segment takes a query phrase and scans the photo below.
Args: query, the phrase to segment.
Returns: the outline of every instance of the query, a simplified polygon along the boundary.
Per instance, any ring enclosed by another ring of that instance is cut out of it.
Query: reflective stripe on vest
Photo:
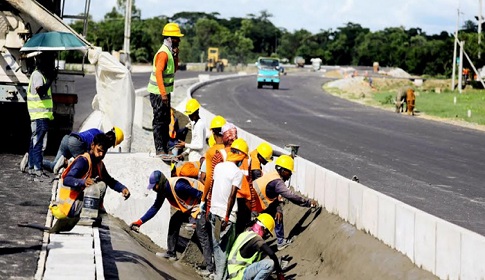
[[[53,105],[51,88],[49,87],[46,95],[42,98],[37,94],[32,94],[31,89],[32,81],[32,77],[27,89],[27,106],[31,121],[37,119],[41,119],[46,118],[53,121]],[[37,70],[35,70],[34,73],[37,72],[42,75],[43,81],[45,85],[46,82],[45,77]]]
[[[255,254],[249,258],[242,257],[240,253],[240,249],[249,241],[257,236],[256,232],[250,231],[245,231],[239,235],[233,245],[228,258],[228,272],[229,276],[228,279],[238,279],[236,280],[242,279],[244,272],[243,274],[245,268],[256,261],[259,261],[261,254],[260,252],[255,252]]]
[[[188,198],[186,201],[180,198],[175,191],[175,185],[179,179],[183,179],[187,180],[192,187],[202,192],[204,189],[204,185],[199,181],[195,179],[187,177],[172,177],[167,179],[168,181],[175,201],[168,200],[173,207],[179,210],[184,213],[191,211],[191,214],[195,219],[200,211],[199,207],[199,202],[193,198]]]
[[[254,181],[253,182],[253,187],[259,199],[260,204],[263,210],[267,208],[271,202],[273,202],[276,198],[271,199],[267,197],[266,190],[267,185],[272,181],[276,179],[281,179],[280,175],[276,172],[278,171],[274,171],[269,173],[268,173],[259,178]]]
[[[66,186],[60,181],[59,193],[59,197],[58,206],[63,213],[68,216],[71,208],[74,203],[78,198],[82,191],[84,190],[85,186],[83,186],[79,189],[78,187],[77,189]],[[85,153],[78,156],[75,161],[72,162],[64,171],[61,176],[62,181],[66,177],[70,170],[73,164],[78,158],[83,157],[88,161],[88,170],[82,179],[86,179],[91,177],[92,173],[92,164],[91,159],[89,153]],[[97,165],[98,173],[101,177],[101,169],[103,165],[102,161]]]
[[[174,60],[171,52],[166,45],[162,45],[153,58],[153,62],[152,71],[148,85],[147,90],[149,93],[160,94],[160,90],[157,83],[156,76],[156,68],[155,64],[157,55],[161,52],[165,52],[168,56],[168,60],[165,68],[162,73],[163,79],[163,83],[166,90],[167,94],[173,92],[174,79],[175,67]]]

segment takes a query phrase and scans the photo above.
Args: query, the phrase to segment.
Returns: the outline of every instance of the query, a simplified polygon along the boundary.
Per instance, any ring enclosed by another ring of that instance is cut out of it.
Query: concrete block
[[[336,201],[337,212],[340,217],[346,221],[348,221],[349,217],[349,186],[350,180],[347,180],[349,179],[343,177],[339,177],[337,181],[337,203]]]
[[[436,235],[436,266],[435,275],[442,279],[459,279],[460,274],[461,248],[461,237],[462,229],[457,226],[443,220],[437,220]]]
[[[414,219],[415,213],[415,209],[405,204],[400,202],[396,202],[396,229],[395,248],[399,251],[404,254],[411,259],[412,262],[414,262],[414,248],[415,224]]]
[[[305,179],[304,186],[302,192],[303,193],[307,196],[311,198],[315,198],[315,175],[317,166],[313,163],[308,161],[307,162],[305,173]]]
[[[378,198],[378,206],[379,204],[378,213],[378,221],[377,238],[392,248],[395,248],[396,221],[396,209],[395,205],[396,201],[385,195],[380,195]]]
[[[325,206],[326,210],[330,213],[336,213],[337,209],[336,206],[337,194],[336,190],[337,186],[337,180],[339,175],[331,171],[327,170],[326,172],[325,179]]]
[[[365,188],[360,184],[356,182],[351,181],[349,184],[349,218],[348,222],[353,225],[355,225],[357,229],[361,230],[363,227],[362,219],[363,197],[363,193]]]
[[[308,165],[309,162],[298,157],[294,160],[295,166],[295,172],[293,172],[290,183],[293,188],[297,191],[301,192],[302,194],[306,194],[305,190],[306,186],[305,187],[306,181],[306,173]]]
[[[472,279],[481,280],[485,279],[485,237],[483,236],[467,230],[463,230],[461,240],[461,268],[460,279]]]
[[[378,197],[378,193],[368,188],[363,191],[362,202],[362,224],[363,230],[375,237],[377,236],[378,212],[378,204],[379,200]]]
[[[315,180],[314,197],[319,203],[319,204],[323,206],[325,201],[324,199],[325,197],[325,181],[326,171],[325,169],[321,167],[317,167],[315,171]]]
[[[133,124],[138,126],[141,127],[142,127],[143,123],[143,109],[144,97],[142,96],[137,95],[135,98],[135,106],[134,113]]]
[[[414,246],[415,250],[414,256],[414,261],[417,266],[429,271],[435,274],[436,252],[436,217],[426,213],[418,210],[415,217],[415,238],[414,236],[415,244]]]

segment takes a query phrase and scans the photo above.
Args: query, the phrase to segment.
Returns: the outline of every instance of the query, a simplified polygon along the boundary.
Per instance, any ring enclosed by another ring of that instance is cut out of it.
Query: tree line
[[[249,14],[244,18],[235,17],[228,19],[220,18],[219,13],[185,12],[176,13],[171,17],[164,16],[142,19],[140,10],[133,6],[132,13],[130,44],[132,62],[150,63],[162,43],[161,31],[167,22],[177,22],[185,35],[180,45],[180,60],[184,62],[205,62],[208,47],[219,47],[222,58],[227,58],[231,64],[253,64],[259,56],[273,56],[287,59],[292,63],[295,56],[302,56],[309,64],[311,58],[320,57],[324,65],[353,65],[370,66],[375,62],[379,62],[380,66],[399,67],[412,74],[436,76],[450,76],[452,71],[454,40],[454,35],[444,31],[437,35],[428,35],[419,28],[390,27],[373,32],[359,24],[350,22],[334,30],[321,30],[315,34],[303,29],[292,32],[274,25],[270,20],[272,16],[268,11],[261,11],[259,15]],[[97,22],[89,19],[87,40],[106,51],[121,50],[123,46],[124,34],[124,0],[118,0],[118,5],[105,15],[103,20]],[[477,26],[473,21],[467,20],[458,32],[459,40],[466,41],[465,50],[478,68],[485,64],[485,50],[481,50],[478,41]],[[77,31],[81,33],[83,25],[79,20],[70,25]],[[66,60],[71,61],[80,60],[79,54],[69,54]],[[464,60],[464,67],[469,67],[468,62]]]

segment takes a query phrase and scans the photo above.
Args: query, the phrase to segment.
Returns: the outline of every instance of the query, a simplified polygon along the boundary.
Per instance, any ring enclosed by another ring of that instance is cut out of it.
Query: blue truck
[[[273,89],[279,89],[280,78],[280,74],[283,68],[280,66],[278,58],[264,57],[259,57],[256,65],[258,69],[257,80],[257,88],[261,88],[265,85],[269,85],[273,87]]]

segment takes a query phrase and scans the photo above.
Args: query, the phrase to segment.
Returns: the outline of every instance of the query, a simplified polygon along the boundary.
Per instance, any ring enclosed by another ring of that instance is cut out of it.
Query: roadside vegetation
[[[373,31],[357,23],[349,22],[335,29],[324,26],[318,27],[320,32],[312,33],[305,29],[290,31],[274,25],[271,20],[273,15],[267,11],[262,11],[258,14],[249,14],[244,17],[226,18],[218,13],[182,12],[171,15],[161,15],[151,18],[144,18],[133,0],[131,27],[130,54],[132,63],[151,63],[154,55],[162,43],[161,31],[167,22],[178,22],[185,36],[181,42],[179,59],[183,62],[205,62],[208,47],[219,47],[220,57],[228,59],[231,65],[254,64],[258,56],[275,56],[292,63],[295,57],[302,56],[309,65],[311,58],[322,58],[322,65],[345,65],[372,66],[375,61],[382,67],[398,67],[413,75],[429,75],[435,77],[442,75],[450,78],[452,70],[454,35],[444,31],[438,34],[427,34],[418,27],[406,28],[397,26],[384,28],[383,30]],[[124,14],[125,0],[118,0],[112,10],[100,21],[89,21],[86,39],[90,42],[108,52],[121,50],[124,42]],[[478,44],[477,24],[474,19],[460,23],[459,40],[466,41],[465,50],[477,68],[485,65],[485,55],[479,58],[480,48]],[[83,58],[76,53],[64,58],[69,63],[80,62]],[[71,26],[78,32],[82,31],[84,24],[80,21],[74,21]],[[471,68],[467,61],[463,61],[466,68]]]
[[[373,78],[373,88],[370,87],[367,79],[362,77],[356,77],[354,81],[349,81],[337,87],[325,85],[324,88],[327,92],[341,97],[368,105],[385,109],[395,111],[394,101],[398,90],[411,87],[415,89],[416,99],[415,111],[417,116],[423,116],[432,117],[457,122],[465,122],[478,125],[485,125],[485,90],[481,89],[474,89],[468,86],[460,94],[458,90],[450,91],[451,79],[429,79],[425,80],[422,86],[417,86],[407,79],[379,78]]]

